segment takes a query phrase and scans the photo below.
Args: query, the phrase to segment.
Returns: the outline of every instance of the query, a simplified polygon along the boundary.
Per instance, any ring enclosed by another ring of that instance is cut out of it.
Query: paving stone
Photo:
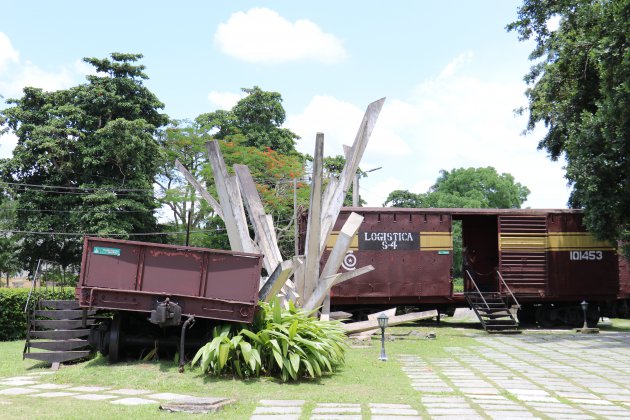
[[[15,387],[17,388],[9,388],[1,390],[0,391],[0,395],[22,395],[35,393],[40,391],[37,390],[25,388],[19,388]]]
[[[35,394],[29,394],[29,396],[37,397],[52,398],[63,397],[74,396],[78,393],[59,391],[55,391],[53,392],[47,392]]]
[[[450,402],[454,403],[461,402],[465,402],[465,399],[463,397],[455,396],[422,396],[420,400],[424,403],[433,402]]]
[[[491,404],[479,403],[478,405],[484,409],[485,410],[503,410],[510,411],[514,410],[521,411],[525,409],[521,406],[517,404]]]
[[[259,406],[255,408],[253,415],[254,414],[301,414],[301,407],[293,406]]]
[[[362,415],[345,415],[341,414],[337,415],[333,414],[314,414],[309,418],[312,420],[362,420]],[[273,418],[276,419],[275,415]],[[296,419],[299,417],[295,417]]]
[[[122,395],[131,395],[129,396],[137,395],[141,395],[150,393],[153,392],[149,390],[133,389],[128,389],[124,388],[122,389],[115,389],[106,391],[104,392],[113,394]]]
[[[361,413],[361,406],[357,407],[317,407],[313,409],[312,414],[334,414],[357,413]]]
[[[259,404],[266,406],[277,406],[288,407],[301,406],[306,402],[303,400],[260,400]]]
[[[613,404],[609,401],[600,399],[591,399],[573,398],[569,398],[570,401],[577,404],[601,405],[611,405]]]
[[[372,415],[370,420],[422,420],[422,417],[413,415],[414,416],[410,416],[404,415],[406,416],[386,415]]]
[[[500,419],[521,418],[533,418],[534,415],[526,411],[521,411],[519,412],[515,411],[494,410],[490,411],[486,411],[485,414],[495,419]]]
[[[417,410],[410,408],[387,408],[371,407],[370,410],[372,414],[383,415],[397,415],[401,416],[416,415],[418,414]]]
[[[73,398],[85,400],[92,400],[94,401],[111,399],[119,397],[115,395],[95,394],[77,394],[79,395],[74,395]]]
[[[525,389],[519,388],[521,389],[513,388],[507,388],[506,390],[512,394],[519,396],[522,395],[531,395],[544,396],[548,396],[549,394],[548,392],[541,389]]]
[[[531,401],[546,402],[559,402],[556,398],[538,395],[516,395],[517,398],[522,401],[527,401],[527,402]]]
[[[467,388],[461,387],[460,386],[459,391],[467,395],[472,393],[476,394],[480,394],[497,395],[501,393],[495,388]]]
[[[432,415],[451,415],[455,416],[470,415],[474,415],[478,413],[472,408],[465,409],[459,408],[452,409],[440,408],[431,409],[433,408],[427,408],[427,412]]]
[[[28,387],[35,389],[44,389],[48,390],[61,389],[70,388],[71,386],[72,385],[64,384],[44,383],[43,384],[33,385]]]
[[[360,409],[361,405],[360,404],[352,403],[318,403],[317,406],[320,407],[359,407]]]
[[[470,408],[469,404],[465,402],[459,403],[451,403],[441,402],[439,403],[425,403],[424,406],[428,408]]]
[[[250,417],[250,420],[298,420],[300,416],[298,415],[292,414],[294,415],[254,415]]]
[[[158,401],[142,398],[132,397],[128,397],[130,398],[126,398],[110,401],[112,404],[123,405],[135,406],[136,405],[159,404],[159,402]]]
[[[47,371],[45,372],[36,372],[28,373],[27,376],[32,376],[49,375],[53,375],[57,372],[53,372]]]
[[[29,379],[31,380],[21,379],[10,379],[8,380],[0,381],[0,385],[10,386],[14,387],[19,386],[25,386],[38,384],[39,382],[35,380]]]
[[[193,396],[180,394],[170,393],[155,393],[157,394],[153,394],[143,395],[147,398],[170,401],[187,400],[194,398]]]
[[[93,386],[76,386],[78,387],[73,387],[66,389],[69,391],[90,392],[98,392],[105,391],[111,389],[111,387]]]

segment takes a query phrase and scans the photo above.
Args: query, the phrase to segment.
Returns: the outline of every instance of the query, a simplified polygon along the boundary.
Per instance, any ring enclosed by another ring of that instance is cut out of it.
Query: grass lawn
[[[209,377],[189,368],[181,375],[173,361],[149,362],[129,362],[109,365],[106,359],[99,356],[87,362],[62,367],[55,375],[51,375],[43,380],[61,384],[107,386],[114,388],[134,388],[191,395],[233,398],[238,402],[211,416],[217,419],[249,418],[261,399],[302,399],[307,401],[303,411],[307,413],[317,402],[356,403],[366,404],[370,402],[409,404],[420,412],[425,412],[420,403],[419,392],[412,389],[409,378],[402,372],[397,355],[410,354],[426,357],[448,358],[447,347],[479,346],[476,336],[487,337],[486,333],[470,324],[468,328],[443,322],[440,326],[433,323],[423,323],[387,329],[396,340],[385,342],[389,361],[379,362],[380,346],[379,335],[375,335],[368,345],[349,348],[345,365],[337,374],[317,380],[305,380],[295,383],[283,383],[274,379],[239,380],[228,377],[219,378]],[[160,412],[155,404],[131,407],[115,405],[105,402],[79,400],[72,398],[41,398],[25,396],[0,396],[0,419],[42,418],[51,419],[107,419],[117,417],[139,419],[167,418],[171,419],[190,418],[190,414]],[[48,371],[47,366],[35,361],[21,359],[22,341],[0,342],[0,377],[18,376],[39,371]],[[615,320],[614,327],[606,327],[615,330],[630,330],[630,320]],[[430,331],[435,332],[438,338],[430,340],[423,337]]]

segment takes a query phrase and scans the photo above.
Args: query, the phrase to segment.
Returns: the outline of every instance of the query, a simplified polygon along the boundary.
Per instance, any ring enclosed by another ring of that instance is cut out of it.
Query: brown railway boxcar
[[[127,352],[147,352],[153,349],[178,351],[180,355],[180,369],[183,364],[186,345],[196,350],[208,341],[210,328],[217,320],[252,323],[258,301],[258,294],[263,255],[198,248],[121,240],[86,237],[84,243],[82,265],[76,296],[82,308],[104,311],[113,316],[105,316],[90,329],[89,344],[115,363]]]
[[[443,308],[466,305],[465,295],[477,289],[483,292],[512,293],[521,305],[521,319],[536,320],[545,325],[561,321],[574,324],[583,318],[578,303],[584,300],[591,302],[589,318],[598,319],[597,308],[607,301],[614,300],[619,290],[619,282],[616,246],[597,240],[582,225],[583,213],[577,210],[478,209],[343,208],[328,242],[323,261],[334,244],[337,233],[351,212],[357,212],[365,218],[340,271],[345,271],[371,264],[376,270],[334,287],[331,292],[331,303],[335,308],[350,310],[366,307],[370,310],[383,305],[402,305]],[[464,293],[453,292],[453,226],[460,223],[462,232],[461,245],[465,265],[464,276],[469,272],[474,281],[464,281]]]

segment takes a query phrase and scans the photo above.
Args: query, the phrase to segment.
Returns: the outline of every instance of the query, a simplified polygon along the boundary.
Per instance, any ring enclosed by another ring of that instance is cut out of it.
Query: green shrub
[[[312,314],[296,308],[290,303],[289,311],[282,311],[280,303],[276,300],[271,304],[261,302],[259,311],[253,324],[239,330],[228,324],[214,328],[213,339],[198,351],[190,365],[194,365],[199,362],[203,371],[215,375],[230,373],[241,377],[258,376],[262,373],[273,376],[278,376],[285,381],[308,377],[315,378],[332,372],[344,362],[344,354],[347,347],[345,333],[337,321],[320,321],[310,316]]]
[[[16,340],[25,338],[27,324],[27,316],[24,310],[28,297],[30,289],[26,288],[0,288],[0,341]],[[29,306],[33,304],[40,298],[47,299],[74,299],[74,288],[57,288],[54,293],[49,289],[39,289],[34,291],[29,302]]]

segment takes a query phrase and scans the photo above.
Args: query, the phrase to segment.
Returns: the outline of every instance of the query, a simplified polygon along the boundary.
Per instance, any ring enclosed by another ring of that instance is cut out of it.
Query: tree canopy
[[[2,125],[16,134],[18,141],[11,158],[0,161],[1,183],[11,188],[17,204],[14,229],[25,234],[22,244],[22,256],[31,267],[41,258],[55,260],[64,267],[79,262],[82,239],[75,233],[117,234],[123,237],[132,232],[155,232],[157,225],[153,212],[157,206],[153,193],[153,183],[161,153],[154,136],[158,127],[167,123],[167,116],[158,112],[164,105],[141,82],[148,77],[143,72],[144,66],[135,64],[142,55],[112,53],[110,59],[87,58],[83,60],[96,68],[98,74],[87,76],[88,82],[68,89],[51,92],[29,87],[25,88],[21,98],[6,101],[13,106],[0,111]]]
[[[438,208],[520,208],[530,192],[528,188],[515,181],[512,175],[505,173],[499,175],[493,167],[484,168],[457,168],[450,171],[442,170],[436,182],[427,193],[413,193],[406,190],[397,190],[390,193],[383,206],[421,208],[433,207]]]
[[[296,154],[295,143],[299,136],[287,129],[281,127],[287,117],[282,104],[282,97],[280,93],[264,91],[257,86],[252,88],[242,88],[247,96],[240,100],[230,111],[221,110],[201,115],[195,120],[207,130],[213,132],[213,138],[220,140],[234,140],[233,136],[241,136],[240,144],[261,149],[271,148],[276,152],[283,154]]]
[[[584,208],[586,226],[602,239],[630,241],[630,49],[628,45],[630,30],[630,0],[525,0],[519,9],[517,20],[507,26],[508,30],[517,32],[521,40],[532,39],[537,43],[529,58],[536,62],[525,77],[529,87],[526,93],[529,100],[527,130],[532,131],[540,122],[548,129],[538,147],[547,151],[552,159],[566,158],[566,177],[573,188],[570,200],[571,207]],[[559,26],[554,30],[547,25],[551,19],[559,19]]]

